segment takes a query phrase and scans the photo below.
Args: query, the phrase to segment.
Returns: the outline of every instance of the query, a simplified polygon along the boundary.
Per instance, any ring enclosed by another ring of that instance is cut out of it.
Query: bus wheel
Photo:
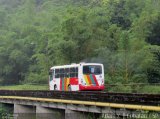
[[[71,89],[71,85],[68,85],[68,91],[73,91]]]
[[[54,90],[57,90],[57,85],[54,85]]]

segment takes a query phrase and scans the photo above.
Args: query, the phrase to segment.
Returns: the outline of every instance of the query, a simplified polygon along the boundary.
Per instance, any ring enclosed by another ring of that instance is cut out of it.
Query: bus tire
[[[54,85],[54,90],[57,90],[57,85]]]
[[[72,91],[71,86],[69,83],[68,87],[68,91]]]

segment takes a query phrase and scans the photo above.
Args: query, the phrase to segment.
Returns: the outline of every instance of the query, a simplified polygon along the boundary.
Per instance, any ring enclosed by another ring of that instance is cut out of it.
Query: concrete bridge
[[[122,117],[129,117],[136,118],[140,115],[142,110],[147,110],[147,112],[151,111],[160,112],[160,107],[158,106],[143,106],[141,105],[123,104],[108,103],[96,102],[82,101],[70,100],[54,99],[26,97],[8,96],[0,96],[0,103],[8,104],[9,105],[13,105],[14,109],[13,115],[14,119],[92,119],[105,118],[103,119],[113,118],[111,119]],[[147,117],[147,114],[142,115]],[[5,115],[7,119],[7,115]]]

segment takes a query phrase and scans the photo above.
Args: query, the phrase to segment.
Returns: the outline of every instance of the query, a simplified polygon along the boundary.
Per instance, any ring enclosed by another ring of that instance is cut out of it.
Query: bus
[[[90,91],[94,90],[97,91],[104,90],[104,68],[103,64],[97,63],[81,63],[77,64],[73,64],[60,66],[54,66],[50,68],[49,75],[49,88],[50,90],[67,91]]]

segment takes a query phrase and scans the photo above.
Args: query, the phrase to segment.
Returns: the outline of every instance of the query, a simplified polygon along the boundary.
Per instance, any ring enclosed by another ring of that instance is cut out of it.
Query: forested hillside
[[[88,62],[99,62],[105,64],[105,76],[106,83],[113,84],[149,83],[160,82],[160,0],[0,0],[0,84],[38,83],[48,83],[48,71],[51,66],[74,63],[78,63],[83,61]]]

